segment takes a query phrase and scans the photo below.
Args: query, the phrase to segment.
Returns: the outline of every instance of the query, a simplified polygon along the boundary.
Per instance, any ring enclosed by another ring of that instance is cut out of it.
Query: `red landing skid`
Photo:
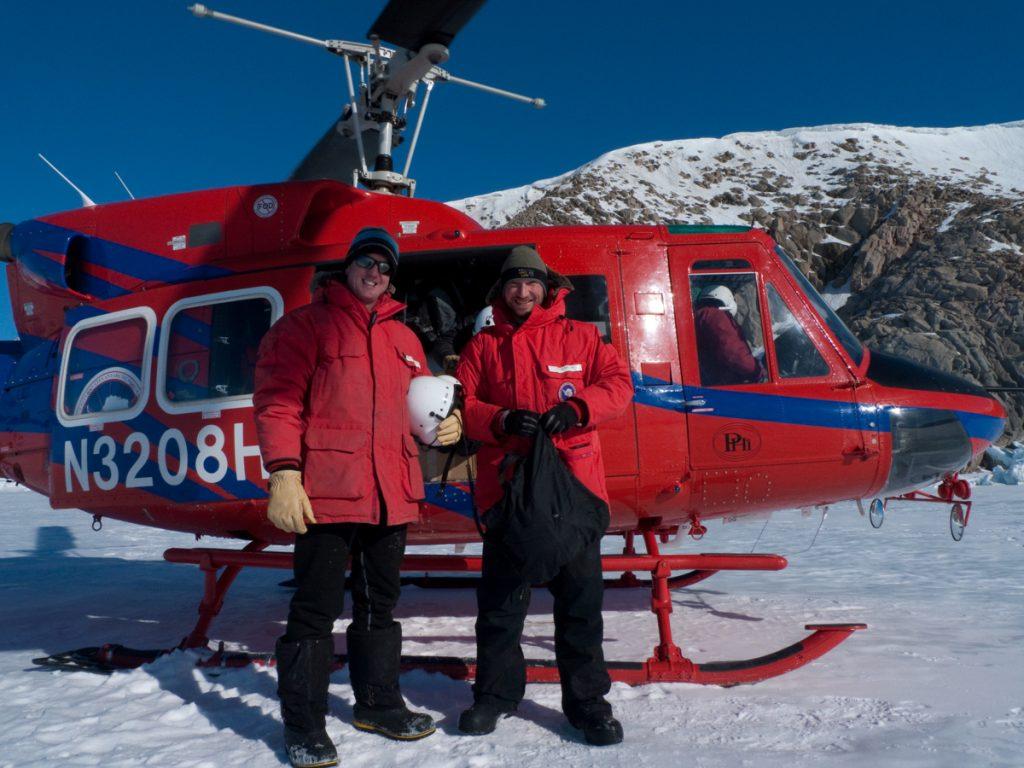
[[[779,555],[707,554],[660,554],[655,531],[642,531],[648,554],[640,555],[633,551],[631,536],[627,538],[626,554],[602,556],[603,571],[622,572],[620,586],[651,586],[651,609],[658,621],[659,643],[645,662],[608,662],[611,679],[633,685],[657,682],[682,682],[728,686],[757,682],[797,669],[831,650],[856,631],[867,628],[865,624],[812,624],[804,627],[813,634],[772,654],[746,660],[696,663],[684,657],[672,637],[670,618],[673,609],[670,587],[693,583],[722,570],[782,570],[788,562]],[[175,649],[157,650],[137,650],[115,645],[82,649],[33,660],[42,666],[108,672],[121,668],[134,668],[176,649],[207,649],[209,626],[222,607],[225,595],[242,567],[266,567],[292,570],[292,554],[285,552],[264,552],[266,544],[254,541],[241,550],[197,548],[171,548],[163,554],[168,562],[197,564],[205,575],[205,587],[195,628]],[[444,555],[407,555],[403,563],[403,571],[443,573],[480,573],[481,556]],[[473,679],[477,667],[474,660],[455,657],[404,657],[403,668],[439,672],[455,679]],[[212,656],[198,663],[202,667],[240,667],[250,663],[273,664],[273,656],[227,652],[222,645]],[[550,684],[560,679],[554,661],[528,661],[527,681]],[[645,584],[636,579],[632,571],[649,571],[652,579]],[[672,571],[689,571],[673,579]],[[337,664],[344,665],[346,658],[339,654]]]

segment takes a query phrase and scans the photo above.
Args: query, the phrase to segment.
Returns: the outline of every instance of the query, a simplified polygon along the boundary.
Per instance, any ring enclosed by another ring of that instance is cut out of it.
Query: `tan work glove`
[[[436,440],[437,444],[443,447],[452,445],[458,442],[462,435],[462,419],[460,409],[455,409],[452,413],[439,424],[436,433]]]
[[[267,511],[268,520],[281,531],[303,534],[307,532],[306,523],[316,523],[310,502],[302,484],[301,472],[297,470],[279,470],[271,473],[269,480],[269,501]]]

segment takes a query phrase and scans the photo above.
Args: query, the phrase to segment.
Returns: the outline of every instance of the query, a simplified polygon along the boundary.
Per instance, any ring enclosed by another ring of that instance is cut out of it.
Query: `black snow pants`
[[[611,688],[603,653],[603,624],[602,615],[603,583],[599,540],[585,548],[577,558],[564,566],[547,585],[554,598],[555,650],[561,682],[563,711],[569,716],[612,712],[604,697]],[[478,669],[473,691],[475,701],[483,701],[502,711],[512,711],[525,694],[526,668],[521,639],[531,593],[531,585],[522,581],[496,541],[484,539],[482,576],[478,588],[478,616],[476,628]]]
[[[394,526],[352,523],[310,524],[306,533],[296,535],[294,555],[294,570],[298,588],[291,601],[285,640],[292,642],[331,636],[334,622],[343,612],[346,568],[351,554],[352,574],[353,628],[365,631],[388,630],[395,623],[392,614],[400,594],[400,567],[405,549],[407,525]]]
[[[278,691],[286,729],[314,735],[324,730],[328,703],[329,677],[334,654],[332,626],[343,611],[346,569],[351,555],[352,565],[353,620],[347,630],[350,673],[357,704],[387,708],[404,706],[399,687],[401,627],[392,614],[400,593],[400,567],[404,553],[407,527],[365,524],[316,524],[307,526],[307,533],[295,536],[294,571],[298,587],[290,606],[286,632],[274,647],[278,662]]]

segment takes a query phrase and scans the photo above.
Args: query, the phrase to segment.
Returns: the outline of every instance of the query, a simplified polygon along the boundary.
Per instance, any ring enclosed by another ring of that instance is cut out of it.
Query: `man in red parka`
[[[399,740],[418,739],[435,732],[431,716],[409,711],[399,689],[401,626],[392,616],[400,591],[400,566],[404,553],[407,523],[416,520],[424,488],[405,397],[412,377],[429,374],[420,342],[398,317],[404,305],[391,298],[388,288],[398,265],[398,245],[383,228],[365,228],[357,234],[339,270],[322,275],[311,304],[284,315],[263,338],[258,355],[254,407],[261,454],[270,475],[268,518],[279,529],[296,534],[294,561],[297,590],[291,602],[286,631],[276,644],[278,683],[289,759],[294,766],[335,765],[338,755],[325,730],[329,676],[334,654],[332,628],[343,609],[345,574],[351,556],[353,619],[347,630],[349,668],[355,697],[354,726]],[[457,413],[439,424],[438,443],[452,445],[462,434]]]
[[[702,386],[719,386],[763,381],[765,377],[765,368],[754,356],[741,328],[735,318],[738,308],[734,295],[730,289],[723,285],[706,286],[700,293],[694,305],[695,327]]]
[[[482,442],[477,458],[478,475],[474,501],[481,512],[493,507],[502,496],[499,466],[507,454],[524,455],[538,430],[547,431],[569,469],[595,495],[608,503],[603,463],[596,425],[622,414],[634,394],[628,368],[610,344],[604,343],[594,325],[565,318],[565,296],[572,288],[568,280],[548,269],[534,248],[517,245],[505,261],[491,299],[495,325],[483,328],[463,350],[456,375],[464,387],[466,436]],[[599,539],[559,571],[548,585],[554,597],[555,647],[562,688],[562,709],[573,726],[582,730],[587,741],[598,746],[621,742],[622,729],[605,698],[611,686],[602,651],[603,633],[602,614],[603,586]],[[459,728],[464,733],[477,735],[493,732],[499,718],[514,711],[525,692],[525,662],[520,641],[532,587],[519,577],[498,542],[485,536],[476,628],[478,663],[473,705],[460,715]]]

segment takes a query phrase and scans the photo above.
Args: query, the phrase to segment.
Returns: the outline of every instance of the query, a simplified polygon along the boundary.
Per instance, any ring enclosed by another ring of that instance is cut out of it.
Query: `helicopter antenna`
[[[331,178],[379,191],[414,196],[416,181],[408,176],[433,86],[440,82],[454,83],[542,108],[547,102],[455,76],[438,66],[449,59],[448,45],[485,0],[453,0],[436,8],[417,0],[390,0],[368,33],[369,44],[330,39],[323,40],[216,11],[198,3],[187,8],[197,18],[210,18],[320,47],[344,59],[348,101],[341,115],[295,169],[290,178],[297,180]],[[416,104],[416,95],[422,83],[425,90],[402,173],[395,171],[391,151],[402,142],[408,113]],[[360,67],[358,90],[350,69],[353,63]],[[382,40],[392,43],[395,49],[381,44]],[[368,163],[367,152],[372,153],[372,165]]]
[[[81,198],[83,207],[92,207],[97,204],[81,189],[76,185],[52,163],[41,153],[37,153],[39,158],[41,159],[70,186],[78,193]]]
[[[115,169],[114,174],[115,176],[127,193],[132,200],[136,199],[134,195],[118,172]]]

